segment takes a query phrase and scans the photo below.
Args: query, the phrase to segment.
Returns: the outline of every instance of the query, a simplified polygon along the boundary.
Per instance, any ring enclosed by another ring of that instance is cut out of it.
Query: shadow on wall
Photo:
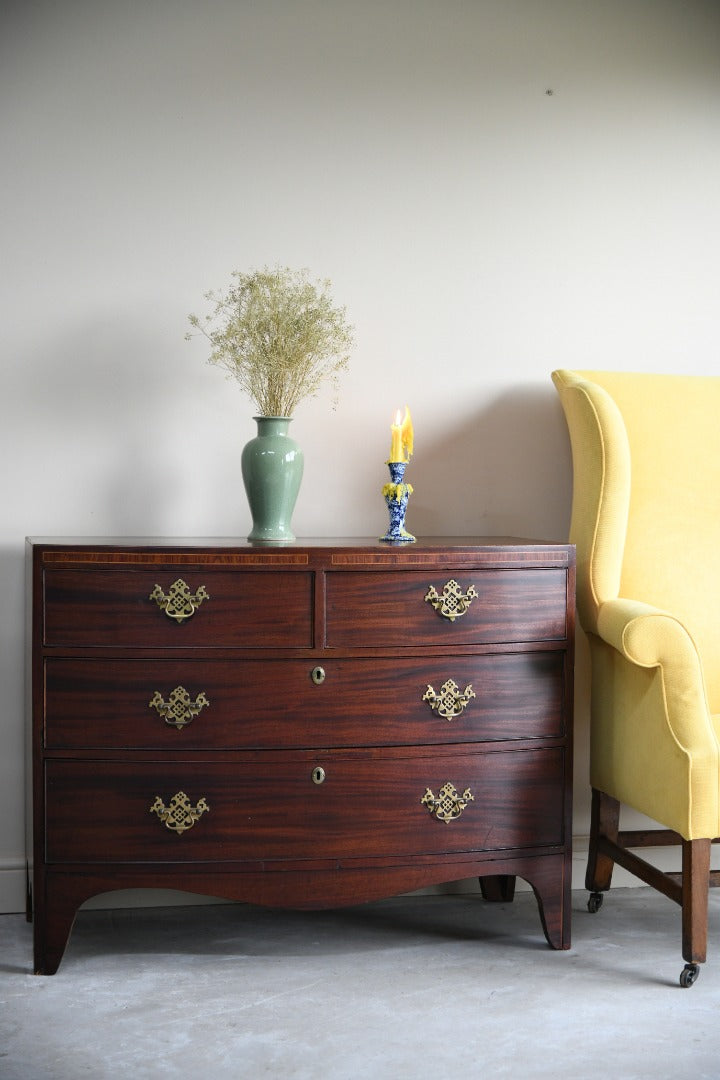
[[[407,527],[418,535],[510,535],[550,541],[565,541],[568,535],[571,503],[572,473],[569,439],[564,417],[552,385],[514,388],[504,391],[472,420],[444,424],[447,434],[417,455],[413,470],[416,477]]]
[[[572,495],[572,462],[567,425],[556,393],[550,382],[548,386],[515,387],[502,392],[473,418],[455,426],[449,421],[442,426],[447,435],[419,451],[407,479],[415,484],[408,515],[408,529],[418,535],[513,535],[534,539],[565,542],[568,538]],[[575,799],[574,835],[585,838],[589,830],[589,657],[586,639],[578,623],[576,652],[574,781]],[[582,864],[585,854],[581,844],[579,857]],[[582,888],[582,873],[574,887]]]

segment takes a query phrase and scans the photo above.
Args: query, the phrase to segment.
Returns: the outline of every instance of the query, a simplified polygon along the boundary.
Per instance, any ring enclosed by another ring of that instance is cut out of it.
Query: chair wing
[[[573,456],[573,490],[571,536],[577,551],[578,607],[583,627],[588,632],[596,630],[599,608],[602,603],[619,595],[630,498],[631,473],[629,444],[622,415],[609,393],[599,385],[569,371],[555,371],[552,377],[560,396],[568,424]]]

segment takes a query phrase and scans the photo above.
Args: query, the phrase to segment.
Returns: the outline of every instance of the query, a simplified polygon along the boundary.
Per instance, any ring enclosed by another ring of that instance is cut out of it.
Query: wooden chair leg
[[[691,987],[698,977],[700,964],[706,960],[708,909],[708,894],[711,880],[710,865],[711,839],[684,840],[676,832],[666,829],[619,831],[620,804],[617,800],[593,788],[592,797],[591,828],[586,879],[586,887],[591,893],[587,909],[594,913],[601,906],[603,892],[610,888],[613,868],[616,862],[644,882],[681,906],[682,914],[682,954],[686,964],[680,976],[681,987]],[[666,873],[628,849],[677,844],[682,846],[682,874]]]
[[[609,855],[600,853],[598,849],[598,840],[601,835],[616,844],[618,839],[620,810],[620,802],[597,789],[592,789],[591,820],[588,859],[585,884],[587,889],[593,893],[607,891],[610,887],[614,865],[614,861]]]
[[[709,887],[711,842],[708,838],[682,842],[682,957],[690,964],[705,962],[707,947],[708,897]]]

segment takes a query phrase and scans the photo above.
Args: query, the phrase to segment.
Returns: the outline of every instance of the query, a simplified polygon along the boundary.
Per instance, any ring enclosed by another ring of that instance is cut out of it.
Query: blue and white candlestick
[[[406,543],[415,542],[416,538],[405,529],[405,517],[409,496],[413,490],[412,485],[404,483],[404,478],[407,462],[396,462],[388,461],[388,465],[392,482],[384,484],[382,491],[389,513],[389,525],[387,533],[379,540],[391,543]]]

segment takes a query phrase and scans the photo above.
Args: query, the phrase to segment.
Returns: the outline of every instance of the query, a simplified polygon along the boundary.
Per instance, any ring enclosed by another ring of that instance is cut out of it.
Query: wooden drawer
[[[461,747],[453,755],[401,751],[312,753],[292,756],[269,753],[252,760],[209,764],[204,761],[47,761],[46,766],[46,856],[49,863],[185,862],[204,861],[387,857],[554,846],[563,843],[563,750],[559,748],[480,753]],[[201,816],[183,833],[168,828],[158,815],[177,798],[182,807],[185,803]],[[447,821],[430,811],[432,797],[452,805],[453,792],[461,796],[468,790],[471,797],[456,819]],[[311,775],[318,766],[325,770],[325,781],[316,785]]]
[[[45,742],[49,749],[80,748],[213,749],[234,748],[331,747],[480,741],[560,737],[563,733],[563,654],[556,652],[413,658],[397,661],[383,659],[311,660],[255,660],[239,661],[71,659],[51,658],[45,661]]]
[[[175,571],[149,570],[82,570],[46,569],[44,576],[44,644],[48,646],[185,648],[190,647],[244,647],[248,648],[311,647],[313,643],[312,597],[314,576],[309,572],[276,571],[271,575],[246,571],[199,571],[182,569],[181,576]],[[167,611],[176,613],[170,616],[162,606],[168,597]]]
[[[461,571],[455,575],[432,572],[374,573],[335,572],[327,575],[327,615],[326,644],[330,647],[348,647],[480,644],[562,639],[566,636],[567,578],[565,569]]]

